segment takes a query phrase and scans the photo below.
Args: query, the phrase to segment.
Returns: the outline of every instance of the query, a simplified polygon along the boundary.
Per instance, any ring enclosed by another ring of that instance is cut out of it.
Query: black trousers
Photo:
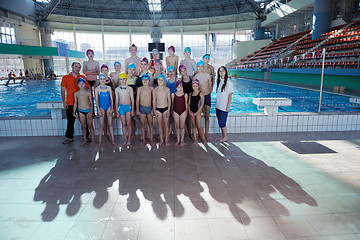
[[[66,111],[67,121],[67,129],[65,135],[65,137],[69,139],[73,139],[74,137],[74,124],[76,119],[73,114],[73,105],[69,105]],[[89,130],[88,126],[86,126],[86,137],[89,137]],[[87,125],[87,121],[86,124]]]

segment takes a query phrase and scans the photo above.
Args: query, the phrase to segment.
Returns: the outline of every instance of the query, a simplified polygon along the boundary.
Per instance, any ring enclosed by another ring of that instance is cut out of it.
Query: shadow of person
[[[208,187],[209,192],[213,199],[220,203],[227,204],[229,209],[233,216],[245,225],[250,224],[252,215],[266,215],[267,210],[262,201],[271,201],[273,214],[280,216],[289,216],[289,210],[281,203],[280,199],[287,199],[297,204],[305,203],[311,206],[317,206],[317,202],[294,180],[283,173],[274,167],[268,165],[263,161],[248,154],[240,149],[240,147],[232,143],[216,143],[210,145],[210,152],[218,173],[214,173],[211,178],[206,175],[199,175],[199,181],[205,182]],[[219,184],[220,180],[224,183],[230,195],[230,198],[219,192]],[[214,181],[218,178],[218,182]],[[206,165],[211,165],[211,162]]]
[[[43,221],[53,221],[58,216],[60,205],[67,205],[66,210],[66,214],[69,216],[73,216],[78,213],[82,204],[81,197],[84,193],[91,193],[93,189],[93,185],[90,176],[92,176],[94,171],[93,163],[96,155],[96,151],[90,151],[86,148],[81,148],[74,145],[66,149],[68,152],[57,159],[55,166],[41,179],[35,190],[33,201],[41,201],[45,203],[45,208],[41,215]]]

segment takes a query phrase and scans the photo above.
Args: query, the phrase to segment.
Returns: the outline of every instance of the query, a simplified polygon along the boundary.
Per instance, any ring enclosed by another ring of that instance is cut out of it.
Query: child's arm
[[[76,115],[76,113],[78,102],[78,96],[77,92],[75,93],[74,94],[74,101],[73,112],[73,116],[77,119],[79,119],[78,115]]]
[[[188,101],[188,95],[189,94],[185,93],[185,103],[189,102]],[[189,109],[189,108],[188,104],[185,104],[186,110],[187,114]]]
[[[129,88],[131,105],[131,117],[135,116],[134,115],[134,95],[133,90],[130,86]]]
[[[176,74],[178,71],[178,63],[179,57],[177,56],[176,55],[175,66],[174,66],[176,70]]]
[[[156,103],[157,105],[156,100],[156,89],[153,89],[152,93],[153,97],[153,100],[152,98],[153,102],[153,108],[155,112],[156,109]]]
[[[167,70],[170,65],[169,58],[169,57],[168,55],[166,58],[166,68]]]
[[[168,106],[168,110],[170,110],[171,106],[171,103],[170,90],[169,88],[165,89],[167,90],[167,96]],[[167,119],[170,115],[170,112],[171,111],[167,111],[167,117],[166,115]]]
[[[202,92],[200,94],[200,101],[201,103],[199,108],[197,112],[193,114],[195,115],[193,116],[196,116],[200,114],[201,114],[204,104],[204,96]]]
[[[94,104],[92,100],[92,94],[90,91],[88,94],[88,100],[90,103],[90,110],[91,108],[90,112],[90,116],[92,119],[94,112]]]
[[[118,110],[120,98],[119,93],[119,88],[116,88],[115,91],[115,113],[118,118],[120,116]]]
[[[99,61],[98,63],[97,61],[96,70],[96,74],[99,75],[100,73]]]
[[[113,96],[111,87],[108,86],[107,90],[109,93],[110,98],[111,102],[110,103],[110,107],[113,113],[114,106],[113,105]]]
[[[172,110],[170,111],[173,112],[174,104],[174,94],[176,93],[172,93],[171,96],[171,100],[172,104],[171,105],[171,109],[168,110]]]
[[[197,69],[195,60],[192,59],[191,64],[194,70],[194,76],[197,72]]]
[[[137,113],[135,114],[140,115],[139,107],[140,103],[139,105],[140,99],[141,89],[142,87],[138,88],[137,90],[136,105]]]
[[[190,93],[190,96],[188,98],[188,103],[187,101],[188,105],[188,107],[187,105],[189,112],[189,113],[192,117],[194,114],[191,110],[190,108],[191,102],[191,97],[192,93]]]
[[[97,112],[99,117],[102,117],[102,112],[100,111],[99,100],[99,91],[97,87],[95,90],[95,100],[97,108]]]

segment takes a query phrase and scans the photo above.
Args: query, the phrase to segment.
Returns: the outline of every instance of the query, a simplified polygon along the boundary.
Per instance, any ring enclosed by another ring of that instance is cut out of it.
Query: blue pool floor
[[[107,140],[102,147],[80,147],[81,140],[78,136],[72,144],[62,146],[63,137],[0,137],[0,222],[1,226],[0,239],[162,239],[166,240],[253,239],[360,239],[360,131],[354,132],[334,132],[262,134],[229,134],[229,142],[222,144],[216,141],[219,135],[210,135],[211,141],[207,150],[204,146],[194,146],[187,140],[185,147],[175,146],[150,147],[140,145],[139,139],[134,140],[132,146],[125,148],[118,144],[114,148]]]

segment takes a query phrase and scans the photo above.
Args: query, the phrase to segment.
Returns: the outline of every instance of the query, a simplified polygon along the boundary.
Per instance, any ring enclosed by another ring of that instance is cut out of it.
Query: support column
[[[261,21],[262,20],[259,19],[255,20],[255,27],[256,25],[255,34],[255,40],[259,40],[264,39],[265,33],[265,28],[263,27],[261,27]]]
[[[313,21],[312,30],[313,30],[312,39],[316,39],[321,37],[321,33],[322,34],[329,31],[330,30],[331,22],[331,12],[332,0],[315,0],[314,3]]]
[[[50,24],[47,22],[41,22],[41,26],[40,30],[41,34],[41,42],[43,47],[52,47],[51,41],[51,37],[52,29],[50,29]],[[42,59],[44,68],[44,73],[43,71],[44,77],[45,77],[50,74],[50,68],[52,68],[54,67],[53,62],[53,57],[49,55],[49,59]]]

